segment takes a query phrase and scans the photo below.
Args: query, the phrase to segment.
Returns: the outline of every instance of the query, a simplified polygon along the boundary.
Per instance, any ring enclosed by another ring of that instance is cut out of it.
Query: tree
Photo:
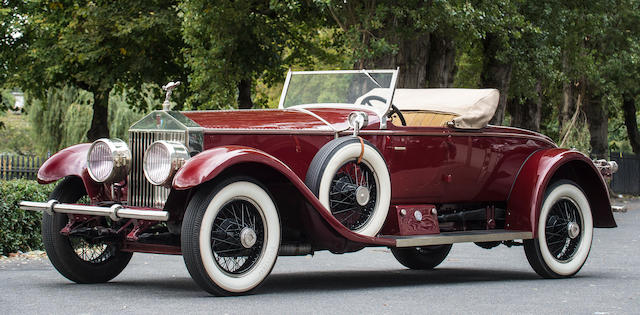
[[[87,138],[91,140],[109,136],[108,119],[109,93],[113,88],[131,90],[129,100],[132,105],[141,105],[138,101],[143,82],[151,82],[160,85],[170,80],[181,79],[186,82],[183,71],[180,51],[183,42],[180,33],[180,21],[176,4],[174,0],[130,1],[125,4],[104,0],[86,2],[82,1],[57,1],[35,0],[30,2],[8,1],[12,9],[11,18],[15,22],[13,40],[8,41],[8,51],[14,49],[21,53],[8,53],[3,50],[3,56],[8,56],[0,75],[8,79],[7,84],[18,86],[39,98],[43,98],[49,87],[61,87],[69,84],[93,93],[93,114]],[[8,40],[5,32],[4,45]]]
[[[236,1],[185,0],[181,4],[183,34],[186,45],[184,52],[187,64],[191,70],[189,77],[191,93],[188,102],[192,107],[203,108],[219,108],[232,107],[237,102],[239,108],[244,109],[253,107],[252,92],[258,79],[271,83],[282,80],[286,69],[318,52],[310,37],[317,36],[318,30],[315,26],[319,18],[314,13],[314,8],[303,1],[290,0],[281,2],[264,0]]]
[[[420,1],[416,0],[399,2],[393,1],[363,1],[317,0],[316,3],[323,12],[330,17],[340,31],[337,35],[345,46],[354,68],[400,68],[397,86],[407,88],[436,87],[452,87],[456,72],[456,38],[468,25],[468,7],[465,1]]]
[[[607,43],[598,48],[601,49],[599,67],[602,74],[603,88],[611,94],[617,95],[620,103],[630,145],[634,153],[640,154],[640,133],[638,129],[636,100],[640,93],[638,82],[640,78],[640,1],[634,0],[617,1],[611,11],[609,28],[602,34],[602,38]],[[613,111],[618,109],[614,107],[609,108]]]

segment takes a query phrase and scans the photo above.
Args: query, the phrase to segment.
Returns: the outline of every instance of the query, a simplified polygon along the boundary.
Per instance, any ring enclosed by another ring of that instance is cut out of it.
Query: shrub
[[[47,201],[50,194],[55,185],[41,185],[34,181],[25,180],[21,180],[0,181],[0,254],[5,255],[12,252],[38,249],[42,249],[42,242],[40,233],[41,227],[41,213],[32,211],[25,211],[18,208],[18,203],[23,200],[36,201]]]

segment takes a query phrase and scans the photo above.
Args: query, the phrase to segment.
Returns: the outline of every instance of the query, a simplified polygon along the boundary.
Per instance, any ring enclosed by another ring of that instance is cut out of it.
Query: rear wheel
[[[403,265],[411,269],[424,270],[429,270],[434,268],[444,261],[452,247],[451,243],[446,245],[439,245],[419,247],[403,248],[391,248],[391,251],[396,259]]]
[[[101,283],[109,281],[118,275],[125,268],[132,257],[132,253],[121,252],[116,244],[101,242],[92,242],[81,237],[66,236],[59,233],[69,221],[69,215],[56,213],[52,215],[44,213],[42,223],[42,232],[44,247],[49,259],[56,270],[65,277],[77,283]],[[75,203],[86,194],[82,179],[75,177],[68,177],[61,181],[55,188],[50,197],[62,203]],[[104,217],[99,220],[109,220]]]
[[[562,180],[555,183],[548,188],[539,216],[536,233],[536,238],[524,241],[525,254],[532,268],[541,276],[547,278],[563,278],[573,276],[582,268],[589,254],[593,235],[593,224],[591,211],[589,203],[583,191],[573,182],[566,180]]]
[[[189,203],[183,222],[181,235],[183,257],[189,273],[197,284],[209,293],[220,296],[244,294],[258,287],[270,273],[276,261],[280,242],[280,225],[277,209],[268,192],[253,179],[236,177],[212,186],[203,186]]]

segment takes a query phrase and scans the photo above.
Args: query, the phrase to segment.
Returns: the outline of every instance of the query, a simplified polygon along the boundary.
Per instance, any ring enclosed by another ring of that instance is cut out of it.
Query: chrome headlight
[[[143,168],[145,177],[151,184],[159,186],[165,186],[170,185],[174,175],[183,166],[185,162],[190,156],[187,149],[182,143],[173,141],[156,141],[148,147],[144,155]]]
[[[87,155],[87,165],[89,174],[93,180],[100,183],[109,182],[118,182],[125,179],[130,170],[131,160],[131,153],[126,143],[119,139],[108,139],[105,138],[94,141],[90,148]]]

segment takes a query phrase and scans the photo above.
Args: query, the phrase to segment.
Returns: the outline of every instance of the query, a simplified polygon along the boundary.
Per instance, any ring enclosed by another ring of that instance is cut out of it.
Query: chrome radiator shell
[[[187,131],[181,131],[153,130],[149,131],[135,130],[137,131],[129,131],[129,138],[130,148],[132,152],[132,165],[128,183],[128,204],[132,206],[156,208],[163,208],[164,204],[168,197],[170,189],[165,187],[152,185],[145,177],[143,171],[143,157],[146,150],[154,141],[163,140],[180,142],[187,145]]]
[[[145,177],[143,171],[143,159],[145,151],[153,142],[161,140],[181,142],[186,146],[191,157],[203,150],[203,128],[180,112],[176,111],[153,111],[131,126],[129,130],[129,146],[132,156],[131,171],[128,177],[127,203],[131,206],[163,209],[171,189],[164,187],[152,185]]]

